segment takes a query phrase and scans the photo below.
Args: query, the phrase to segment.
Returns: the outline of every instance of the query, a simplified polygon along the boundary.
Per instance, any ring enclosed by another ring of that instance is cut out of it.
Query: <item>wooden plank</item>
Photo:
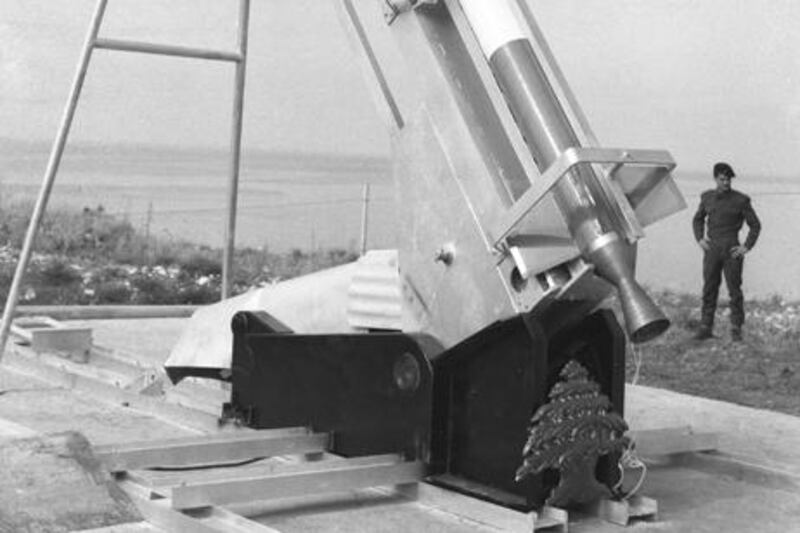
[[[33,376],[53,384],[86,392],[114,404],[120,404],[142,410],[152,415],[180,425],[189,425],[194,429],[216,432],[223,401],[228,401],[231,392],[189,382],[181,383],[177,388],[166,384],[166,377],[162,371],[140,364],[126,356],[101,347],[93,347],[90,352],[90,364],[80,364],[48,353],[36,354],[26,347],[14,346],[8,355],[6,367],[17,372]],[[145,394],[151,399],[142,399]]]
[[[66,376],[75,375],[121,388],[128,384],[134,377],[120,373],[113,369],[77,362],[48,352],[33,353],[23,348],[18,352],[20,356],[16,358],[10,366],[17,368],[23,368],[27,366],[36,374],[42,366],[46,365]]]
[[[144,373],[155,373],[161,370],[152,364],[144,363],[132,356],[113,349],[97,345],[93,345],[90,349],[89,356],[89,361],[92,365],[113,371],[117,374],[126,376],[132,381],[140,376]],[[163,371],[159,373],[165,375]]]
[[[87,362],[92,340],[92,329],[83,327],[65,326],[57,328],[37,328],[31,329],[32,337],[31,348],[38,353],[67,353],[76,361]]]
[[[219,431],[217,416],[165,402],[159,398],[137,394],[108,383],[100,379],[67,370],[66,365],[52,366],[29,352],[24,354],[25,348],[16,346],[6,351],[3,369],[32,377],[50,384],[88,394],[94,399],[111,405],[124,406],[191,430],[207,433]]]
[[[154,498],[150,491],[130,481],[122,481],[118,484],[130,497],[141,513],[151,524],[171,533],[277,533],[273,529],[220,508],[214,507],[202,510],[203,512],[192,517],[172,508],[169,498]]]
[[[635,443],[637,453],[643,457],[650,457],[689,452],[712,451],[718,448],[719,437],[717,433],[695,433],[690,426],[682,426],[645,430],[631,431],[630,435]]]
[[[386,464],[397,464],[401,458],[396,454],[384,454],[350,458],[337,457],[316,461],[309,461],[289,463],[285,461],[264,461],[256,464],[233,467],[180,471],[150,471],[134,470],[126,472],[126,478],[157,491],[163,490],[185,484],[209,482],[235,481],[241,479],[283,474],[293,474],[330,469],[340,469],[346,466],[356,466]]]
[[[201,306],[193,305],[86,305],[61,306],[57,305],[47,306],[19,305],[15,310],[14,316],[47,316],[59,320],[125,319],[164,318],[182,318],[189,317]]]
[[[163,397],[166,402],[194,410],[211,414],[215,416],[219,417],[222,412],[222,407],[224,403],[229,401],[231,393],[227,393],[228,399],[221,399],[218,394],[212,392],[209,396],[204,396],[195,392],[173,387],[167,387],[163,392]]]
[[[152,467],[174,467],[206,465],[227,463],[262,457],[323,451],[329,442],[329,435],[325,433],[309,433],[306,428],[289,428],[283,429],[226,433],[184,438],[97,446],[95,453],[111,471],[121,471]]]
[[[276,529],[254,521],[221,507],[215,506],[209,506],[201,509],[199,513],[193,513],[192,516],[205,526],[214,528],[218,531],[225,533],[280,533]],[[165,505],[171,505],[171,502],[166,500]]]
[[[632,497],[628,500],[623,500],[619,501],[604,499],[597,502],[590,511],[590,513],[602,519],[615,524],[623,526],[628,526],[632,520],[654,521],[657,517],[658,507],[656,500],[638,495]]]
[[[24,340],[36,353],[67,353],[76,360],[83,362],[87,361],[92,341],[92,328],[65,325],[49,317],[23,317],[15,319],[11,326],[11,332],[16,336]]]
[[[164,391],[165,400],[172,403],[190,408],[215,414],[218,417],[222,411],[222,405],[231,400],[231,391],[220,388],[191,381],[191,378],[186,378],[176,385],[172,386],[166,385]]]
[[[177,509],[184,509],[212,505],[224,505],[258,500],[262,501],[301,496],[348,491],[361,488],[418,482],[425,476],[425,465],[421,462],[403,462],[393,465],[370,465],[305,472],[295,474],[291,473],[237,480],[233,482],[217,482],[189,484],[171,489],[172,506]]]
[[[548,506],[544,506],[539,512],[523,512],[468,496],[423,482],[418,484],[397,486],[394,490],[409,499],[414,500],[421,508],[446,513],[465,520],[503,531],[525,533],[544,530],[566,532],[568,525],[568,514],[565,510]]]

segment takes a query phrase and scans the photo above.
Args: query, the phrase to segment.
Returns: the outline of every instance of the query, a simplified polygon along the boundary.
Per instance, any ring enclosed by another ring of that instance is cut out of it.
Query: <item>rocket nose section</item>
[[[606,240],[589,254],[589,259],[594,265],[597,273],[603,278],[614,285],[617,289],[625,324],[626,331],[631,341],[636,344],[646,342],[655,338],[664,333],[670,327],[670,321],[634,278],[633,257],[629,245],[618,238]]]

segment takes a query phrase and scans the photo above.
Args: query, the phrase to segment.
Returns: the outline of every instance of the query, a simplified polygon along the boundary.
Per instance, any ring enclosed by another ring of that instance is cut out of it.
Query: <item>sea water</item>
[[[236,244],[277,251],[333,247],[357,250],[361,241],[364,184],[369,184],[367,239],[369,248],[395,247],[397,243],[394,229],[400,208],[395,202],[389,162],[382,158],[355,156],[322,156],[311,154],[246,153],[243,158],[239,184]],[[228,157],[225,150],[152,148],[117,150],[93,148],[67,151],[49,205],[79,208],[103,206],[106,211],[127,218],[140,231],[162,240],[186,240],[214,246],[223,246],[228,198]],[[746,297],[779,296],[788,301],[800,300],[800,179],[742,176],[734,179],[734,187],[749,195],[764,227],[758,244],[745,258],[744,287]],[[648,287],[698,293],[701,286],[702,253],[694,239],[690,223],[702,191],[714,187],[712,177],[675,172],[675,179],[689,207],[646,228],[646,237],[639,243],[637,278]],[[3,204],[36,198],[47,161],[47,149],[23,144],[0,152],[0,192]]]

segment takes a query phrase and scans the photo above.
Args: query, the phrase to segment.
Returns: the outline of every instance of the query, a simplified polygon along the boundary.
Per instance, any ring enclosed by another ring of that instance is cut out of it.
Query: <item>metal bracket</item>
[[[221,413],[218,419],[218,424],[220,427],[230,424],[237,426],[249,426],[253,421],[255,417],[255,409],[253,405],[241,406],[232,402],[223,402]]]
[[[492,228],[492,237],[494,246],[505,240],[529,212],[533,210],[558,181],[574,167],[579,164],[613,164],[621,166],[635,166],[650,169],[654,167],[662,168],[669,173],[676,165],[669,152],[661,150],[646,150],[574,147],[566,150],[559,157],[506,212],[502,214]],[[606,176],[599,174],[597,179],[609,181]],[[619,202],[627,201],[615,195]]]
[[[434,5],[438,3],[438,0],[383,0],[384,14],[387,25],[391,25],[397,17],[401,14],[416,8],[427,5]]]

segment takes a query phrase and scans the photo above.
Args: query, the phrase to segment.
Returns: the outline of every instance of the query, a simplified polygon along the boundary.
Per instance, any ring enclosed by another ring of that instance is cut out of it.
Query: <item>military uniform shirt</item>
[[[750,198],[746,195],[734,190],[722,192],[715,190],[709,190],[702,193],[699,207],[693,218],[693,229],[696,240],[701,240],[704,236],[704,230],[707,230],[707,236],[713,245],[738,245],[738,235],[745,221],[749,229],[744,245],[747,249],[751,249],[757,241],[761,228],[760,222],[751,204]]]

